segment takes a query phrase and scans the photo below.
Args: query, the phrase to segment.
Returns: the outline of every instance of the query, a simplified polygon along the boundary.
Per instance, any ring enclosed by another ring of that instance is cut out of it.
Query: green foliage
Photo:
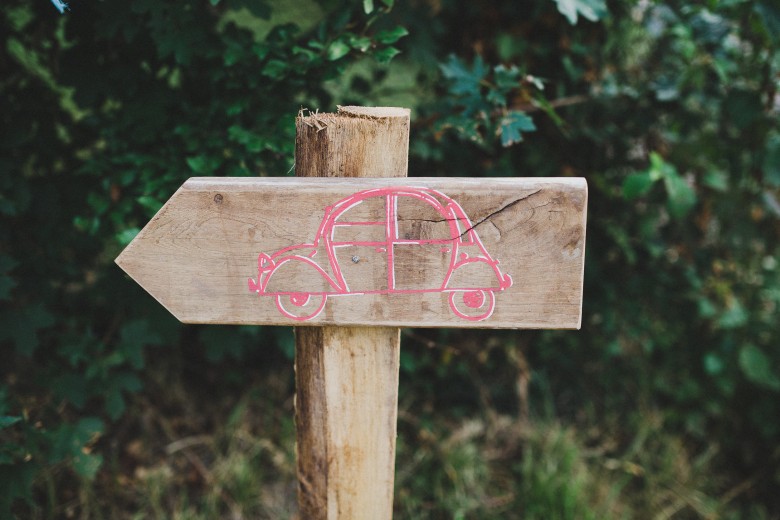
[[[529,95],[529,85],[541,89],[543,84],[532,76],[522,75],[518,67],[499,65],[488,67],[481,56],[477,56],[471,65],[451,54],[445,63],[440,64],[441,73],[449,82],[448,89],[450,102],[442,107],[443,115],[437,128],[442,129],[452,128],[464,139],[487,147],[490,142],[489,137],[498,136],[503,147],[507,147],[522,141],[522,132],[530,132],[536,129],[532,119],[521,110],[507,107],[511,96]]]
[[[412,518],[634,518],[653,512],[665,517],[775,518],[780,513],[774,493],[780,482],[780,351],[776,346],[780,285],[780,128],[777,109],[780,9],[767,0],[724,2],[559,0],[544,2],[305,2],[289,4],[259,0],[80,2],[62,17],[47,1],[10,0],[0,16],[0,118],[4,130],[0,157],[0,517],[114,516],[112,506],[154,517],[289,516],[295,492],[275,485],[273,471],[292,481],[290,381],[294,342],[288,329],[180,326],[112,264],[112,260],[190,175],[284,175],[292,172],[295,115],[301,107],[331,110],[336,104],[407,105],[413,109],[410,174],[432,176],[586,176],[590,192],[582,332],[409,332],[403,354],[397,513]],[[253,395],[285,395],[247,420],[231,396],[276,375]],[[177,440],[207,434],[202,458]],[[266,486],[287,498],[269,502]],[[195,473],[194,483],[176,476]]]
[[[656,152],[650,152],[650,168],[645,172],[629,174],[623,182],[623,195],[628,199],[633,199],[648,193],[656,181],[663,181],[667,197],[667,209],[672,216],[678,219],[684,218],[694,206],[697,197],[694,189],[687,184],[673,165],[668,163]]]
[[[565,16],[572,25],[576,25],[579,15],[591,21],[597,21],[604,17],[607,13],[607,7],[604,0],[554,0],[560,13]]]

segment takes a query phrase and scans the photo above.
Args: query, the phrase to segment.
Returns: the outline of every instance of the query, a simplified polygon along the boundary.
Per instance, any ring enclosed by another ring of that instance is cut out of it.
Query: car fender
[[[467,258],[455,264],[447,281],[444,288],[451,290],[464,290],[487,289],[500,290],[503,278],[495,265],[482,258]]]
[[[315,261],[306,257],[295,255],[290,255],[276,260],[267,277],[263,289],[263,293],[268,295],[297,293],[324,294],[336,293],[340,292],[339,287]]]

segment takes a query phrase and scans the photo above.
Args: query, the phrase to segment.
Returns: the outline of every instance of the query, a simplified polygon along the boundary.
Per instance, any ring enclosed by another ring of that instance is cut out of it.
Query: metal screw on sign
[[[409,109],[382,107],[339,107],[337,114],[300,114],[296,121],[296,178],[189,178],[116,260],[121,268],[184,323],[294,325],[296,338],[296,423],[300,516],[307,519],[390,519],[392,514],[400,340],[399,327],[576,328],[580,327],[586,222],[587,186],[583,178],[407,178]]]

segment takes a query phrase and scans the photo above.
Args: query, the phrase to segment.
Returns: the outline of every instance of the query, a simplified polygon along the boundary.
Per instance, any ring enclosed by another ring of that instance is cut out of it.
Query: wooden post
[[[392,517],[400,341],[400,329],[385,327],[296,327],[296,420],[300,516],[304,519],[388,519]],[[296,175],[302,177],[406,177],[408,164],[409,110],[400,108],[339,107],[338,114],[300,115],[296,122]]]

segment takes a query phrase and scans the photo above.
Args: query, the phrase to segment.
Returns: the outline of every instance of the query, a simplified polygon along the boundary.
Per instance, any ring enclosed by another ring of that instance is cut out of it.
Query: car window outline
[[[458,235],[456,233],[451,222],[452,218],[448,214],[449,203],[446,207],[435,197],[427,193],[422,193],[428,196],[422,197],[418,196],[420,193],[416,192],[400,192],[395,194],[394,205],[396,209],[395,213],[395,235],[392,242],[400,244],[415,244],[419,245],[428,244],[452,244]],[[397,204],[398,198],[403,196],[422,202],[431,207],[447,224],[449,231],[447,238],[419,239],[412,239],[400,238],[398,235],[398,227]]]
[[[374,247],[382,247],[387,241],[386,232],[383,240],[371,241],[337,240],[335,235],[338,228],[345,227],[379,226],[386,227],[386,221],[387,217],[386,208],[388,195],[384,194],[373,194],[361,196],[359,199],[353,201],[345,207],[333,208],[337,210],[326,216],[323,220],[322,228],[330,228],[330,236],[328,240],[330,247],[334,248],[352,245]],[[363,203],[368,199],[377,198],[385,198],[385,218],[380,221],[366,221],[366,222],[355,220],[343,221],[339,221],[345,214]]]

